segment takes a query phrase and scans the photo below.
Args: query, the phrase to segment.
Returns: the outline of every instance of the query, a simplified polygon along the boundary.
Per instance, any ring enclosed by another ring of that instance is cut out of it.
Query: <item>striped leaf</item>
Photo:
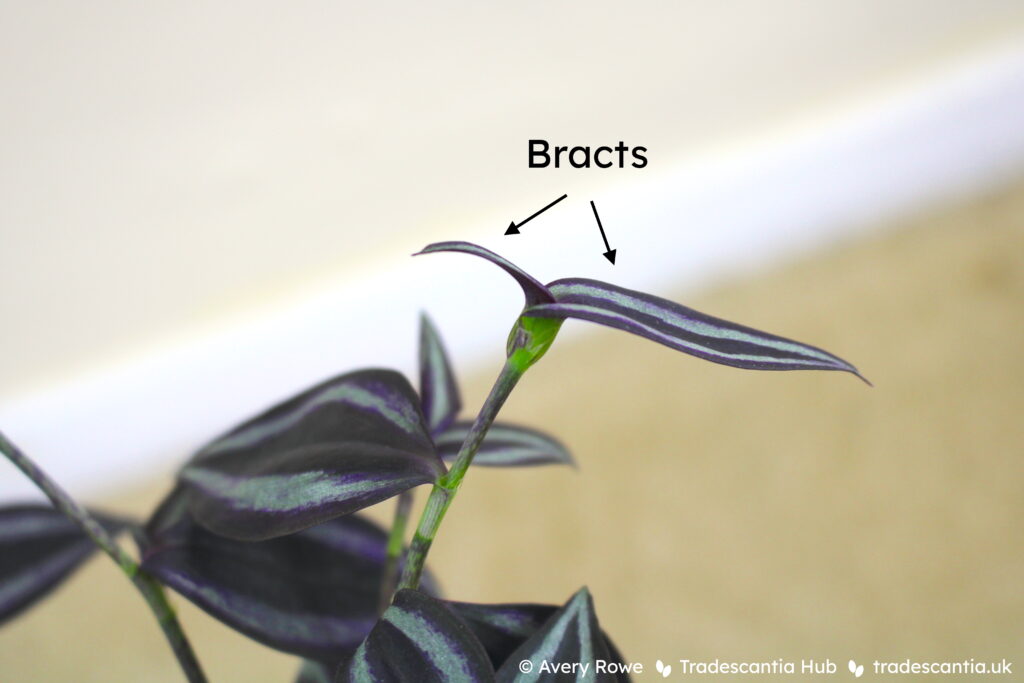
[[[449,359],[437,330],[428,316],[424,313],[421,317],[419,354],[420,391],[422,408],[431,434],[438,433],[450,425],[462,407],[460,394]]]
[[[77,524],[55,509],[45,504],[6,505],[0,509],[0,623],[9,620],[45,596],[54,589],[98,549]],[[93,512],[94,517],[112,534],[125,528],[127,521]]]
[[[507,604],[485,605],[449,601],[445,603],[470,626],[487,651],[496,670],[510,660],[517,667],[520,660],[510,659],[513,653],[529,638],[539,631],[559,610],[557,606],[534,604]],[[621,663],[625,661],[607,634],[602,634],[610,656],[609,662]],[[629,675],[623,674],[617,678],[621,681],[629,681]]]
[[[336,680],[363,683],[398,681],[472,683],[494,680],[493,668],[487,653],[466,623],[440,601],[418,591],[403,589],[397,593],[393,602],[350,660],[341,666]]]
[[[525,316],[553,318],[578,318],[630,332],[680,351],[717,363],[753,370],[834,370],[850,372],[862,378],[855,367],[838,357],[821,349],[710,316],[662,298],[593,280],[571,278],[554,281],[548,286],[558,302],[527,307]]]
[[[524,427],[500,422],[495,422],[490,428],[473,461],[473,465],[506,467],[511,466],[527,466],[551,464],[566,464],[575,466],[573,459],[567,449],[556,439],[539,431]],[[439,454],[446,461],[454,460],[466,437],[472,423],[468,421],[459,421],[433,438]]]
[[[522,287],[528,305],[534,305],[546,303],[554,303],[555,299],[549,289],[517,266],[493,252],[477,245],[462,241],[448,241],[429,245],[416,255],[421,255],[442,252],[459,252],[477,256],[485,259],[500,267],[512,276]]]
[[[543,626],[550,617],[559,610],[557,606],[534,604],[476,604],[450,601],[446,603],[473,631],[487,652],[495,669],[499,669],[514,651]]]
[[[379,502],[415,486],[432,482],[445,471],[429,436],[416,393],[403,376],[395,371],[374,369],[350,373],[328,381],[274,407],[204,447],[180,472],[179,481],[189,489],[191,510],[198,522],[215,533],[239,540],[263,540],[295,532]]]
[[[545,672],[544,662],[575,662],[588,666],[571,679],[578,681],[627,681],[629,676],[597,671],[597,661],[621,663],[621,659],[613,649],[600,629],[589,591],[582,587],[567,603],[548,618],[540,629],[536,631],[509,655],[495,676],[499,682],[510,681],[522,682],[552,680],[552,675]],[[524,673],[520,665],[522,661],[529,661],[531,665],[529,672]]]
[[[145,570],[217,619],[269,647],[323,662],[338,662],[351,655],[378,619],[378,595],[386,553],[387,532],[357,515],[344,516],[291,535],[260,542],[242,542],[218,536],[195,524],[187,512],[188,491],[179,486],[163,503],[138,539]],[[433,581],[428,577],[424,590],[435,590]]]

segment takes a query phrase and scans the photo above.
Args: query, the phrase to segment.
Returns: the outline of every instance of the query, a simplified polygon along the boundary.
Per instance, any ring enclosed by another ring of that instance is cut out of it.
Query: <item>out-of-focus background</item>
[[[465,238],[499,251],[542,279],[584,275],[662,294],[706,311],[828,348],[858,365],[877,388],[831,373],[750,373],[698,361],[624,334],[570,322],[553,350],[525,379],[504,414],[558,434],[576,454],[580,470],[471,471],[431,554],[448,595],[461,600],[561,602],[582,584],[591,586],[603,624],[633,661],[821,659],[865,661],[1008,659],[1024,667],[1024,451],[1024,124],[1024,5],[996,0],[781,2],[365,5],[337,3],[19,3],[0,6],[0,315],[0,428],[83,501],[142,516],[167,489],[176,465],[205,440],[255,411],[326,376],[370,364],[414,369],[417,312],[430,310],[457,361],[469,407],[480,403],[502,357],[504,337],[521,304],[517,286],[491,265],[456,255],[407,258],[430,241]],[[0,681],[175,681],[181,676],[144,607],[109,562],[98,557],[47,601],[0,629]],[[183,619],[213,680],[290,680],[297,662],[236,635],[179,599]],[[645,169],[528,169],[527,139],[570,145],[647,146]],[[11,500],[38,497],[13,468],[0,462],[0,495]],[[563,193],[569,197],[513,237],[502,232]],[[588,201],[596,201],[618,262],[607,263]]]

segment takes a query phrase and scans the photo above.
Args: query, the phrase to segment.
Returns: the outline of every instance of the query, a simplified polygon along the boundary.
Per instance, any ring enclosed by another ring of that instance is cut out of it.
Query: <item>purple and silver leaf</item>
[[[556,302],[548,288],[520,268],[509,261],[489,250],[474,244],[462,241],[448,241],[431,244],[426,247],[416,255],[428,254],[447,251],[465,253],[481,257],[495,264],[511,275],[522,287],[528,306]]]
[[[354,655],[339,668],[336,680],[355,683],[402,681],[415,681],[425,683],[476,683],[494,681],[494,671],[487,653],[468,625],[443,603],[419,591],[404,589],[397,593],[392,603]]]
[[[573,458],[564,445],[552,437],[539,431],[517,425],[495,422],[488,431],[473,461],[474,466],[510,467],[555,464],[575,465]],[[435,444],[442,459],[451,461],[455,459],[473,422],[461,421],[455,423],[446,430],[435,436]]]
[[[11,619],[53,590],[98,549],[77,524],[49,505],[41,504],[22,504],[0,507],[0,624]],[[94,518],[112,535],[127,527],[127,521],[93,512]]]
[[[390,370],[363,370],[331,379],[261,414],[201,449],[179,474],[179,481],[189,490],[190,509],[198,522],[217,534],[240,540],[257,541],[293,533],[384,500],[415,486],[432,482],[446,471],[429,436],[416,393],[402,375]]]
[[[460,394],[449,359],[439,334],[428,315],[421,314],[419,353],[420,392],[422,408],[430,433],[434,434],[448,427],[456,417],[462,406]]]
[[[609,664],[622,664],[621,658],[601,631],[590,594],[586,588],[582,588],[562,607],[548,617],[544,624],[512,652],[497,671],[496,676],[498,682],[512,681],[523,682],[549,680],[551,673],[544,674],[543,662],[575,662],[588,666],[585,681],[629,681],[628,674],[606,670]],[[520,664],[526,660],[533,665],[527,673]],[[599,660],[605,663],[606,671],[599,671],[597,665]]]
[[[558,302],[529,307],[523,312],[525,316],[553,318],[576,318],[627,331],[683,352],[717,363],[753,370],[833,370],[850,372],[863,379],[855,367],[842,359],[821,349],[710,316],[659,297],[588,279],[569,278],[550,283],[549,287]]]
[[[496,670],[508,661],[513,652],[543,627],[552,616],[560,610],[557,606],[525,603],[517,604],[476,604],[449,601],[445,603],[470,626],[487,651]],[[625,661],[607,634],[603,634],[604,641],[607,646],[610,657],[607,661],[619,664]],[[629,675],[623,674],[617,678],[621,681],[629,681]]]
[[[263,412],[205,446],[194,456],[193,461],[200,461],[226,454],[278,451],[305,445],[350,441],[377,443],[411,451],[430,450],[430,441],[417,394],[402,374],[390,369],[366,369],[345,374],[323,382]]]
[[[557,606],[534,604],[477,604],[450,601],[446,603],[473,631],[487,652],[495,669],[499,669],[514,651],[543,626],[551,616],[559,610]]]
[[[425,457],[372,443],[348,442],[306,446],[253,456],[245,455],[224,456],[187,467],[180,475],[180,481],[192,491],[191,511],[201,524],[219,535],[243,541],[259,541],[287,535],[356,511],[397,495],[413,487],[433,482],[444,471]]]
[[[359,515],[343,516],[292,535],[261,542],[242,542],[218,536],[194,523],[187,511],[188,490],[178,487],[164,502],[138,537],[143,569],[225,624],[272,648],[322,662],[339,662],[351,655],[368,634],[378,618],[378,595],[386,554],[387,533]],[[426,590],[434,590],[433,581],[428,577]]]

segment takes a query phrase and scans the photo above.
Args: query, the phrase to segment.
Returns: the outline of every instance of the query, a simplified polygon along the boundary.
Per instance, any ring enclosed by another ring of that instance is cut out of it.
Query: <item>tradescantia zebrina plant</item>
[[[337,376],[272,407],[201,448],[180,470],[175,486],[148,521],[142,524],[85,511],[15,446],[0,435],[0,449],[46,492],[54,506],[22,505],[0,508],[0,622],[10,618],[50,591],[98,546],[115,560],[148,601],[190,681],[203,681],[203,673],[162,591],[169,587],[229,626],[270,647],[303,657],[299,681],[493,681],[550,679],[545,663],[581,663],[578,680],[628,680],[622,656],[599,624],[591,595],[582,587],[561,606],[533,604],[470,604],[447,599],[424,565],[430,546],[471,464],[504,467],[574,463],[563,444],[539,431],[496,421],[497,414],[522,375],[547,352],[565,319],[575,318],[624,330],[705,360],[752,370],[838,370],[861,376],[853,365],[821,349],[718,319],[660,298],[594,280],[569,278],[544,285],[495,253],[463,241],[430,245],[419,253],[458,252],[485,258],[510,274],[523,290],[526,302],[509,335],[505,362],[488,397],[473,421],[460,421],[461,399],[452,368],[437,331],[425,315],[421,322],[419,391],[393,369],[367,369]],[[389,498],[397,499],[391,529],[385,530],[356,513]],[[413,490],[426,484],[431,490],[410,541],[406,540]],[[130,527],[140,550],[138,560],[118,546],[114,534]]]

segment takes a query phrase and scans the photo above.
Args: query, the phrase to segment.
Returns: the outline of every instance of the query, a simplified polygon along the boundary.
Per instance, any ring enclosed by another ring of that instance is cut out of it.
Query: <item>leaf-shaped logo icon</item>
[[[850,672],[854,674],[857,679],[862,676],[864,672],[864,665],[857,665],[855,661],[851,659],[848,663],[848,668]]]
[[[667,678],[671,673],[672,668],[671,665],[665,665],[660,659],[656,661],[655,667],[658,672],[662,674],[663,678]]]

